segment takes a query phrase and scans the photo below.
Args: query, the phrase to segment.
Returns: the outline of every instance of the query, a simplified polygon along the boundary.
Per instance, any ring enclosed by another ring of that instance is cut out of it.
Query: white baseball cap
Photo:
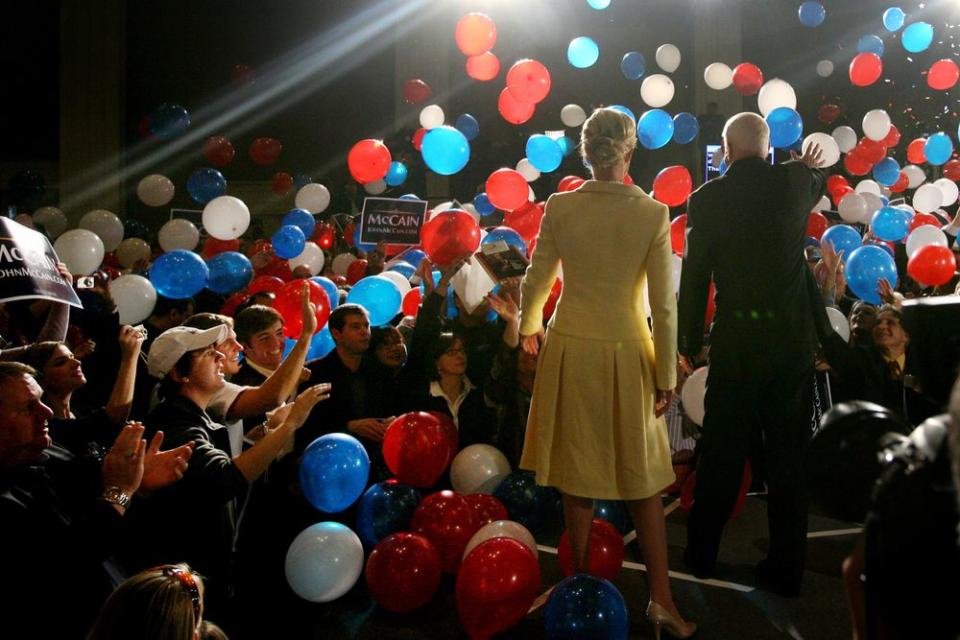
[[[191,327],[179,326],[167,330],[155,339],[149,350],[148,361],[148,370],[150,375],[157,378],[164,378],[184,354],[227,340],[230,331],[226,325],[217,326],[204,330]]]

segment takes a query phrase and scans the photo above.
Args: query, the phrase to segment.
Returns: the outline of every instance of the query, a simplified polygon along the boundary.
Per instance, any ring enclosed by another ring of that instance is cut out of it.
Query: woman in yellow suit
[[[674,605],[669,585],[665,524],[660,492],[674,481],[666,426],[662,417],[676,384],[676,301],[672,282],[668,208],[632,185],[622,184],[636,145],[636,127],[629,117],[614,109],[597,109],[583,126],[580,149],[594,176],[576,191],[556,194],[549,198],[533,257],[522,284],[521,331],[524,350],[539,357],[520,467],[536,471],[537,483],[558,488],[563,494],[565,519],[577,568],[585,570],[594,499],[626,500],[635,523],[643,556],[648,568],[651,598],[646,612],[659,637],[660,627],[683,639],[693,634],[697,625],[684,621]],[[565,288],[544,338],[542,309],[562,263]],[[648,288],[653,334],[649,331],[643,296]]]

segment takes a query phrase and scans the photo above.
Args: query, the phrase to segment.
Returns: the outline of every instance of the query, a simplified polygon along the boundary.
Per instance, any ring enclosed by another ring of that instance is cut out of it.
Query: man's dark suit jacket
[[[797,161],[772,166],[760,157],[735,161],[725,175],[703,185],[689,197],[686,244],[680,288],[678,328],[679,353],[693,357],[702,349],[706,308],[711,276],[714,282],[716,310],[710,335],[711,355],[728,354],[738,360],[763,357],[773,349],[783,356],[796,357],[799,363],[812,362],[819,338],[830,326],[814,280],[804,259],[803,242],[810,212],[824,191],[824,174]]]

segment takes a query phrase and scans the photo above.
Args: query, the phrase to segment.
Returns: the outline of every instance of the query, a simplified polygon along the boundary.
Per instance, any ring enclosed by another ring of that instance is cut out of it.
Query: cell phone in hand
[[[94,287],[95,283],[93,276],[82,276],[77,279],[76,284],[76,289],[89,289]]]

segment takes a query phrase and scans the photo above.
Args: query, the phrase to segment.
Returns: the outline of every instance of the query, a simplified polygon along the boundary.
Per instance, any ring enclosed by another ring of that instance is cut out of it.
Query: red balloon
[[[430,495],[423,499],[415,511],[412,520],[412,530],[428,538],[439,550],[443,572],[456,574],[460,564],[464,550],[469,540],[480,527],[476,513],[464,497],[450,490],[445,490]]]
[[[685,239],[687,218],[687,214],[681,214],[670,223],[670,228],[671,246],[674,253],[679,256],[683,255],[685,247]]]
[[[757,66],[750,63],[742,63],[733,68],[732,81],[734,87],[737,92],[744,96],[749,96],[757,94],[763,84],[763,75],[761,71]]]
[[[236,151],[231,142],[225,136],[211,136],[204,141],[202,149],[202,153],[206,160],[211,164],[218,167],[222,167],[231,163],[235,157]]]
[[[547,68],[540,62],[530,59],[524,59],[515,63],[507,73],[506,85],[509,92],[518,102],[536,104],[544,100],[549,93],[551,86],[551,77]]]
[[[421,534],[402,532],[389,535],[378,543],[368,558],[365,571],[366,581],[372,597],[386,610],[394,612],[407,612],[422,606],[431,600],[439,585],[441,578],[441,561],[439,552],[433,543]]]
[[[679,206],[685,203],[692,190],[693,184],[692,178],[687,168],[681,165],[677,165],[663,168],[655,178],[653,184],[653,198],[671,207]]]
[[[710,326],[715,313],[715,286],[713,281],[711,278],[710,286],[708,292],[708,298],[704,324],[706,326]]]
[[[909,224],[909,232],[911,232],[920,226],[927,225],[932,225],[939,228],[942,224],[939,218],[929,213],[921,213],[919,212],[914,215]]]
[[[334,274],[328,277],[339,287],[347,286],[348,284],[345,277],[338,274]]]
[[[910,163],[919,165],[926,162],[925,150],[926,138],[917,138],[909,143],[907,149],[907,158]]]
[[[475,493],[464,496],[467,501],[475,513],[480,527],[495,521],[509,519],[509,515],[507,510],[500,500],[491,495]]]
[[[272,164],[278,159],[282,149],[282,145],[278,140],[267,137],[262,137],[254,140],[249,149],[249,154],[254,163],[264,166]]]
[[[322,250],[330,250],[333,246],[336,236],[336,232],[332,225],[325,223],[321,223],[316,226],[312,239]]]
[[[469,57],[466,62],[466,73],[471,78],[480,81],[488,81],[493,79],[499,74],[500,68],[500,62],[496,55],[489,51],[478,55]]]
[[[941,59],[931,66],[927,75],[927,82],[930,87],[937,90],[947,90],[953,87],[957,83],[960,78],[960,69],[956,63],[950,59]]]
[[[344,227],[343,234],[343,240],[348,246],[353,247],[354,245],[354,238],[356,229],[356,225],[352,220]]]
[[[824,215],[819,212],[812,212],[808,219],[808,224],[805,235],[809,237],[814,237],[819,241],[829,225],[828,221]]]
[[[868,174],[872,168],[872,164],[868,161],[858,154],[850,153],[844,157],[844,167],[846,171],[852,175],[860,176]],[[834,198],[835,202],[839,201],[835,198]]]
[[[390,151],[382,141],[371,139],[364,139],[355,144],[348,153],[348,167],[352,177],[358,182],[364,184],[376,181],[385,177],[392,161],[392,157]]]
[[[546,322],[552,317],[557,305],[562,294],[563,287],[563,283],[562,279],[558,277],[554,282],[547,300],[543,309],[543,317]]]
[[[949,248],[935,245],[928,245],[916,251],[909,260],[907,266],[908,275],[919,283],[926,286],[936,286],[945,284],[953,278],[957,267],[955,256]]]
[[[399,416],[389,425],[385,434],[382,449],[387,466],[400,482],[422,488],[433,486],[443,473],[456,450],[456,443],[452,441],[448,431],[435,416],[425,412],[409,412]]]
[[[284,281],[278,277],[266,275],[261,275],[254,278],[247,289],[248,295],[263,292],[277,293],[284,285]]]
[[[891,192],[896,193],[900,193],[904,191],[908,188],[909,184],[909,180],[907,174],[903,171],[901,171],[897,180],[894,184],[890,186]]]
[[[421,229],[421,243],[423,250],[434,264],[441,265],[449,264],[455,260],[472,255],[480,245],[480,229],[478,223],[469,213],[459,210],[451,210],[435,214]]]
[[[606,520],[599,518],[593,518],[588,547],[588,562],[586,568],[581,568],[581,572],[611,580],[615,579],[622,565],[624,558],[624,544],[623,539],[618,530]],[[567,531],[563,531],[558,547],[558,557],[561,570],[566,577],[575,573],[571,545]]]
[[[533,103],[522,102],[518,100],[506,88],[501,91],[498,100],[498,110],[502,117],[508,122],[515,125],[523,124],[532,118],[535,112],[536,105]]]
[[[284,321],[284,336],[291,338],[298,338],[303,328],[303,321],[301,297],[304,284],[309,287],[309,298],[316,308],[317,327],[313,334],[316,334],[326,324],[331,310],[330,300],[325,290],[317,283],[308,279],[303,279],[285,283],[276,294],[273,307],[280,313]]]
[[[628,185],[633,185],[635,184],[633,179],[631,175],[630,175],[629,172],[625,173],[623,179],[622,178],[622,183]]]
[[[863,137],[857,145],[853,152],[855,154],[872,165],[882,161],[886,155],[887,151],[885,146],[882,142],[873,140],[869,138]]]
[[[849,76],[852,83],[856,86],[863,87],[871,85],[879,79],[883,70],[881,57],[871,52],[863,52],[854,57],[849,66]]]
[[[486,182],[486,192],[491,203],[500,210],[511,211],[519,208],[529,201],[529,187],[523,176],[514,169],[502,168],[491,173]]]
[[[850,194],[855,193],[855,190],[851,187],[846,186],[836,189],[831,196],[835,207],[839,207],[839,203],[843,200],[843,198]]]
[[[891,124],[889,131],[887,135],[881,142],[885,147],[889,148],[894,147],[898,144],[901,138],[901,134],[895,125]]]
[[[419,128],[414,134],[411,140],[413,147],[418,151],[422,151],[422,141],[428,130],[424,128]]]
[[[943,176],[954,181],[960,181],[960,160],[952,159],[946,162],[943,167]]]
[[[742,510],[748,490],[752,481],[752,468],[750,459],[748,457],[745,461],[740,489],[734,506],[728,518],[728,521],[737,517]],[[696,471],[693,471],[687,478],[681,490],[681,507],[685,512],[689,512],[694,502],[694,494],[696,483]]]
[[[832,103],[822,104],[818,109],[817,116],[819,120],[827,124],[834,122],[842,113],[842,110],[840,106]]]
[[[850,187],[849,183],[846,178],[838,174],[833,174],[827,178],[826,185],[826,189],[829,195],[833,196],[835,191],[843,187]]]
[[[284,172],[278,172],[273,175],[271,181],[271,189],[277,196],[284,196],[292,190],[294,186],[294,179],[291,174]]]
[[[487,639],[512,627],[525,617],[540,589],[540,572],[537,560],[524,544],[511,538],[500,537],[486,540],[473,549],[464,560],[456,581],[456,593],[457,607],[461,621],[469,636],[474,639]]]
[[[253,259],[257,254],[266,253],[271,256],[273,255],[272,243],[270,241],[263,239],[257,240],[248,247],[246,254],[249,258]]]
[[[347,270],[346,277],[348,284],[353,285],[366,275],[366,270],[369,264],[366,259],[358,259],[349,264]]]
[[[210,236],[204,242],[202,254],[208,260],[218,254],[229,251],[237,252],[240,248],[240,243],[239,239],[227,240],[220,240]]]
[[[585,181],[584,179],[573,175],[568,175],[560,180],[557,186],[557,192],[562,192],[571,191],[582,185]]]
[[[235,315],[237,308],[247,300],[250,294],[242,291],[233,294],[226,300],[220,310],[220,314],[232,317]]]
[[[277,257],[273,257],[267,265],[259,270],[255,269],[256,275],[263,275],[274,276],[286,282],[294,278],[287,260]]]
[[[542,219],[544,214],[544,209],[542,204],[529,202],[523,206],[513,211],[508,212],[504,217],[504,225],[516,230],[528,244],[538,236]]]
[[[404,316],[411,316],[416,317],[418,312],[422,297],[419,287],[413,287],[405,294],[402,303],[402,311]]]
[[[235,64],[231,69],[231,78],[235,83],[248,85],[255,83],[255,73],[252,66],[245,64]]]
[[[469,13],[459,20],[455,29],[455,41],[459,50],[466,56],[476,56],[489,51],[494,47],[497,37],[496,25],[490,17],[482,13]]]
[[[420,79],[410,79],[404,83],[402,94],[403,92],[404,101],[410,104],[416,104],[427,100],[431,94],[431,88],[426,82]]]
[[[443,430],[450,445],[450,452],[447,463],[447,466],[452,462],[458,451],[459,447],[459,439],[458,430],[453,421],[451,416],[445,413],[437,411],[426,411],[439,421],[440,425]]]

